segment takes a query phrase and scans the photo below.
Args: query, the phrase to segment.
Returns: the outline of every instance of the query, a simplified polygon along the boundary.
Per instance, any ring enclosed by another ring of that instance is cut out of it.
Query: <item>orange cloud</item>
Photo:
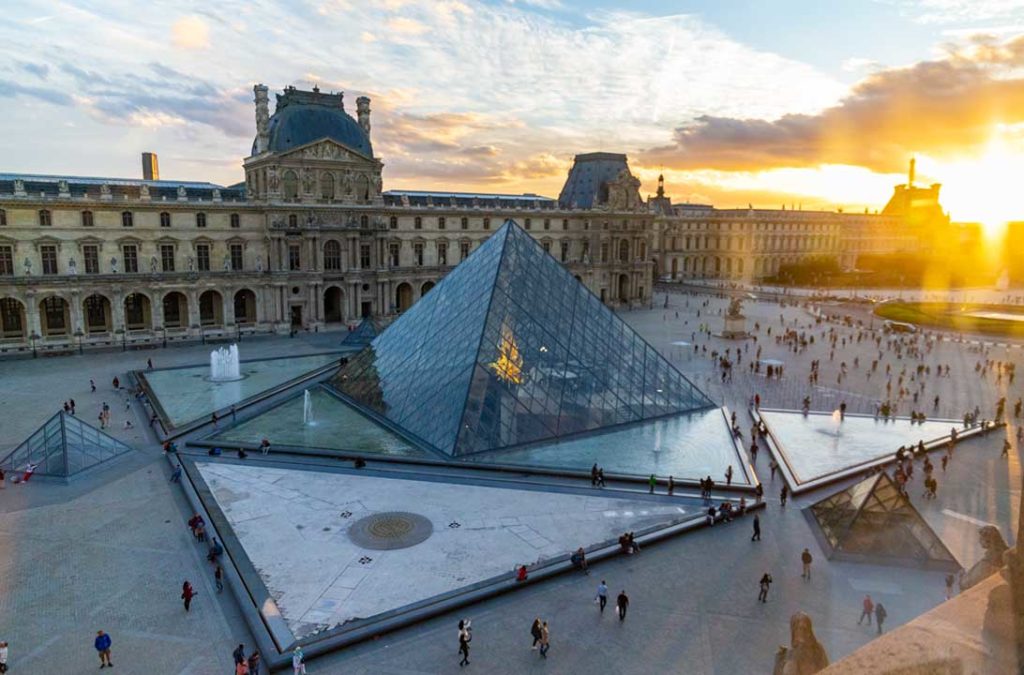
[[[727,170],[754,170],[772,167],[809,167],[824,164],[850,164],[884,172],[900,171],[911,154],[922,152],[934,157],[952,157],[978,153],[986,146],[997,124],[1024,123],[1024,76],[1017,70],[1024,65],[1024,35],[1003,43],[982,37],[965,47],[949,51],[943,58],[907,67],[878,71],[861,81],[836,105],[816,114],[790,114],[771,121],[706,115],[676,129],[672,145],[651,149],[641,155],[645,162],[679,169],[708,168]]]

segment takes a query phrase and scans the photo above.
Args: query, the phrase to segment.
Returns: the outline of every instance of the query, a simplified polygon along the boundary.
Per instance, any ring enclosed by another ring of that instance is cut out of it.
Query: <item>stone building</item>
[[[389,317],[406,310],[508,218],[513,218],[609,306],[627,306],[649,302],[653,283],[653,218],[623,155],[596,153],[578,156],[559,200],[532,194],[509,195],[422,191],[383,191],[383,163],[372,148],[370,99],[358,98],[355,118],[345,110],[343,95],[288,88],[278,95],[274,115],[270,114],[268,88],[254,86],[256,133],[250,156],[243,160],[245,181],[233,186],[159,179],[155,155],[142,158],[148,180],[0,174],[0,352],[53,351],[306,329],[317,330],[354,323],[364,316]]]

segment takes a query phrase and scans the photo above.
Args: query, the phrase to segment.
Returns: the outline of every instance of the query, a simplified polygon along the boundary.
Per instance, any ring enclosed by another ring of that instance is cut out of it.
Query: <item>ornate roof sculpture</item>
[[[868,563],[959,570],[960,564],[906,497],[900,493],[896,484],[885,472],[866,479],[809,507],[807,512],[819,528],[818,533],[829,558]]]
[[[75,475],[123,454],[131,452],[132,448],[75,417],[60,411],[48,420],[15,449],[0,461],[0,467],[6,472],[23,472],[30,464],[35,466],[34,475],[68,480]]]
[[[639,194],[640,181],[630,174],[626,154],[600,152],[576,155],[571,169],[558,199],[559,205],[563,208],[575,208],[588,209],[602,207],[618,210],[632,210],[645,206]]]
[[[266,130],[266,152],[285,152],[324,138],[331,139],[368,158],[373,158],[373,151],[369,136],[368,99],[358,100],[361,118],[365,109],[367,120],[363,125],[346,112],[343,103],[343,93],[321,93],[317,87],[310,91],[303,91],[290,86],[281,94],[276,95],[277,103],[275,113],[270,117]],[[258,127],[258,138],[253,142],[252,155],[259,154],[262,129]]]
[[[330,382],[340,393],[448,456],[458,456],[552,439],[715,406],[710,400],[588,290],[511,219],[341,370]]]

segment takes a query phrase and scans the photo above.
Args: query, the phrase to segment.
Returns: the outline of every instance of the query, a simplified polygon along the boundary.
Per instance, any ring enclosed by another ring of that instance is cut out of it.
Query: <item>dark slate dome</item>
[[[272,152],[284,152],[323,138],[329,138],[367,157],[373,157],[372,145],[367,134],[354,118],[345,111],[342,105],[342,94],[325,94],[316,90],[308,92],[289,87],[284,94],[278,94],[276,110],[269,122],[269,137],[268,150]],[[256,154],[256,145],[254,140],[252,153]]]

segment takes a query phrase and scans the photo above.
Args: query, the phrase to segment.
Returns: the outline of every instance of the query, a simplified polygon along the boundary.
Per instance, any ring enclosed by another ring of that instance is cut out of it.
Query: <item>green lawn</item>
[[[1002,336],[1024,338],[1024,323],[1006,320],[966,316],[965,312],[982,311],[1000,312],[1024,316],[1024,309],[1016,306],[998,305],[931,303],[889,302],[878,306],[875,310],[875,314],[884,319],[915,324],[919,326],[964,332],[981,333]]]

